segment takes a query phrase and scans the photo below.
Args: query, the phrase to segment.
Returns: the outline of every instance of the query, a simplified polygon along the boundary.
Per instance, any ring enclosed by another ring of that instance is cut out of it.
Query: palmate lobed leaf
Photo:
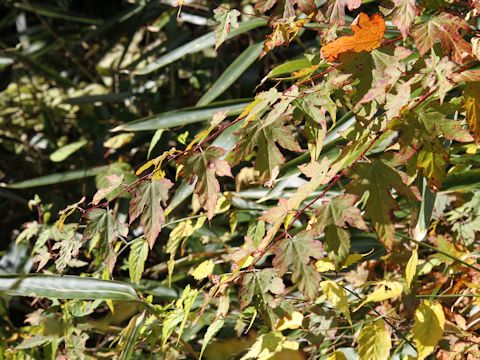
[[[141,181],[135,188],[133,192],[133,196],[130,202],[129,215],[129,223],[131,223],[140,216],[140,222],[144,228],[144,232],[150,248],[152,248],[165,220],[165,218],[161,203],[165,203],[168,198],[168,191],[174,185],[169,179],[158,179],[152,178],[151,180]]]
[[[200,204],[206,211],[208,219],[212,219],[215,213],[215,209],[220,189],[220,185],[216,176],[227,176],[232,177],[230,166],[227,161],[221,159],[225,152],[223,148],[211,146],[204,150],[188,153],[180,158],[179,163],[182,167],[179,174],[186,177],[189,183],[193,183],[197,179],[194,192],[198,195]]]
[[[215,49],[217,49],[226,39],[229,32],[231,28],[238,28],[238,17],[242,14],[236,9],[229,10],[223,7],[219,7],[214,10],[214,15],[215,19],[218,23],[215,33],[216,42],[215,43]]]
[[[347,7],[349,11],[355,10],[361,6],[361,0],[328,0],[325,4],[323,8],[326,17],[331,24],[345,25],[345,7]]]
[[[357,201],[357,196],[350,194],[345,194],[335,197],[314,212],[314,216],[315,222],[312,227],[313,232],[317,235],[324,234],[325,238],[323,243],[325,249],[331,258],[337,262],[338,266],[342,265],[344,261],[348,256],[350,248],[350,235],[348,231],[344,230],[348,225],[361,230],[368,230],[367,226],[362,217],[359,209],[354,206]]]
[[[304,294],[307,299],[314,300],[318,292],[318,284],[320,280],[320,276],[314,267],[310,262],[310,258],[319,259],[322,257],[322,245],[318,240],[314,240],[312,231],[304,231],[293,237],[288,236],[273,247],[272,251],[275,255],[273,262],[273,266],[278,270],[280,275],[285,274],[291,265],[293,271],[292,276],[293,282],[298,283],[300,291]]]
[[[410,164],[423,172],[424,176],[428,179],[429,185],[433,191],[437,191],[440,187],[446,172],[446,165],[449,159],[449,155],[442,139],[463,142],[470,142],[474,140],[467,130],[463,129],[459,121],[448,119],[445,115],[430,105],[422,108],[417,112],[408,113],[401,119],[396,119],[391,125],[394,130],[400,130],[400,142],[403,146],[400,152],[405,154]]]
[[[450,56],[455,63],[462,64],[468,61],[472,54],[472,47],[459,33],[460,30],[466,30],[469,28],[468,24],[464,19],[446,12],[442,12],[432,16],[427,22],[421,23],[414,27],[412,31],[412,35],[415,43],[421,55],[426,54],[433,46],[436,42],[440,41],[442,48],[446,54]]]
[[[300,152],[302,150],[298,142],[293,136],[291,126],[285,124],[281,118],[264,127],[262,120],[254,120],[252,121],[239,131],[240,140],[234,148],[233,164],[237,164],[257,149],[257,154],[255,162],[255,169],[260,172],[260,178],[265,181],[271,177],[276,167],[285,163],[285,159],[278,147],[277,143],[283,148],[288,150]]]
[[[370,51],[380,46],[385,32],[385,22],[379,14],[375,14],[371,17],[364,13],[361,12],[356,23],[352,23],[352,29],[355,35],[341,37],[329,43],[322,47],[322,55],[329,61],[333,61],[337,59],[340,54],[353,51],[354,52]]]
[[[348,187],[348,191],[361,197],[367,190],[369,194],[365,209],[365,217],[370,220],[380,240],[387,249],[391,249],[395,240],[394,233],[393,212],[398,206],[391,192],[393,188],[400,194],[414,200],[420,200],[421,196],[417,188],[413,186],[407,186],[407,175],[397,170],[380,160],[376,160],[371,163],[358,163],[353,166],[348,175],[352,180]]]
[[[416,18],[419,13],[415,0],[393,0],[394,9],[392,15],[392,22],[400,31],[404,40],[406,39],[410,33],[411,28],[414,23]]]

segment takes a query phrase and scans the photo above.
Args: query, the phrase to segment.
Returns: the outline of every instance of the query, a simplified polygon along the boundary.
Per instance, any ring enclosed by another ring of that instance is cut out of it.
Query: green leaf
[[[133,283],[139,283],[141,279],[144,270],[145,262],[148,256],[149,249],[149,245],[146,239],[142,236],[134,240],[131,246],[129,255],[128,260],[128,265],[130,278]]]
[[[312,228],[315,234],[325,234],[324,247],[331,259],[336,261],[338,265],[342,265],[343,261],[348,257],[350,246],[350,236],[349,232],[344,230],[348,225],[355,227],[361,230],[368,230],[368,229],[362,217],[359,209],[354,206],[357,200],[356,195],[344,194],[333,198],[316,210],[314,215],[315,221]]]
[[[124,331],[122,337],[120,346],[121,352],[119,359],[122,360],[128,360],[132,358],[132,356],[136,342],[140,334],[145,321],[145,312],[132,317]],[[148,250],[148,244],[147,247]]]
[[[279,203],[277,206],[271,208],[262,215],[261,219],[266,221],[272,225],[262,243],[260,249],[262,249],[270,243],[274,236],[286,219],[288,220],[293,213],[298,210],[301,205],[320,185],[325,184],[331,179],[327,174],[329,166],[329,161],[325,156],[320,163],[315,161],[303,166],[299,167],[303,174],[311,179],[311,180],[299,187],[298,190],[287,199],[280,198]]]
[[[214,17],[218,24],[215,31],[215,49],[217,49],[226,39],[232,28],[238,28],[238,18],[241,14],[238,10],[234,9],[230,10],[223,7],[219,7],[214,10]]]
[[[270,269],[264,269],[242,275],[241,286],[239,296],[239,301],[242,309],[246,308],[252,301],[255,298],[260,301],[261,306],[268,308],[272,306],[274,298],[270,293],[278,295],[284,292],[285,288],[284,284],[276,269]]]
[[[397,298],[402,294],[403,288],[402,284],[400,282],[392,281],[382,281],[378,283],[379,287],[367,296],[362,302],[354,311],[356,311],[362,307],[367,303],[372,302],[377,302]]]
[[[107,210],[98,208],[94,208],[89,210],[86,216],[88,220],[86,227],[83,234],[83,241],[93,239],[90,246],[91,247],[96,245],[98,239],[101,240],[100,247],[100,252],[103,256],[103,261],[110,274],[112,273],[116,260],[116,253],[114,249],[114,245],[117,238],[127,236],[129,230],[127,225],[116,221],[111,210]]]
[[[143,118],[118,126],[111,130],[112,132],[121,131],[143,131],[164,129],[191,124],[211,119],[217,112],[227,112],[228,117],[240,114],[248,103],[243,102],[227,105],[220,105],[196,108],[191,108],[163,113],[150,116]]]
[[[83,234],[83,240],[87,240],[92,238],[97,235],[104,239],[109,244],[113,244],[117,237],[121,236],[123,237],[127,235],[128,231],[128,227],[116,221],[111,210],[107,210],[98,208],[93,208],[92,210],[88,211],[86,215],[88,222]]]
[[[406,271],[405,275],[407,284],[407,287],[410,288],[411,286],[412,281],[416,274],[416,270],[418,263],[418,253],[417,249],[414,249],[410,258],[406,266]]]
[[[168,268],[169,284],[170,284],[173,270],[174,262],[174,257],[176,252],[182,241],[186,241],[194,232],[194,228],[190,219],[179,222],[175,228],[170,232],[166,247],[166,253],[170,255],[170,259],[168,264]]]
[[[391,192],[393,188],[398,193],[412,199],[420,200],[420,195],[417,188],[407,185],[408,180],[405,174],[393,168],[380,160],[376,160],[371,163],[359,163],[355,164],[348,174],[352,180],[348,188],[350,192],[362,197],[367,190],[369,194],[365,209],[365,217],[370,220],[380,240],[387,249],[391,249],[395,240],[394,234],[393,215],[393,211],[399,208]]]
[[[287,61],[273,68],[265,77],[262,81],[263,82],[268,79],[274,78],[285,74],[289,74],[303,69],[312,66],[311,61],[305,57],[300,57],[302,58]]]
[[[358,348],[358,352],[360,360],[386,360],[390,359],[390,351],[392,346],[390,333],[388,331],[385,327],[385,322],[383,319],[379,319],[366,325],[361,330],[357,341],[359,345]]]
[[[151,249],[153,246],[165,220],[165,218],[161,203],[165,203],[168,198],[168,190],[174,185],[169,179],[158,179],[152,178],[151,180],[143,181],[138,184],[134,191],[132,200],[130,201],[129,218],[130,225],[134,220],[140,216],[140,222],[144,228],[144,233]]]
[[[59,249],[58,255],[55,261],[56,268],[59,273],[62,273],[64,270],[70,263],[72,259],[76,258],[82,245],[82,241],[75,236],[76,227],[72,226],[67,226],[63,231],[59,231],[58,233],[62,239],[61,241],[55,243],[51,250],[55,250]]]
[[[363,97],[360,101],[360,103],[367,103],[373,100],[380,104],[384,104],[386,101],[386,97],[389,91],[402,77],[406,70],[406,65],[401,61],[411,55],[410,51],[402,47],[396,47],[392,52],[392,48],[389,47],[384,49],[376,49],[371,52],[372,59],[375,66],[372,70],[372,78],[373,76],[372,86]]]
[[[76,22],[93,25],[101,25],[102,21],[98,19],[95,19],[83,16],[75,15],[70,13],[66,13],[55,7],[51,6],[45,6],[40,2],[36,2],[35,4],[23,3],[15,3],[14,5],[15,7],[23,10],[32,12],[38,15],[65,20],[70,22]]]
[[[39,348],[51,342],[56,339],[56,336],[49,336],[35,335],[31,337],[23,340],[20,344],[15,347],[16,350]]]
[[[293,237],[288,236],[273,247],[272,251],[275,255],[273,262],[273,266],[278,270],[280,275],[285,274],[290,266],[293,268],[292,279],[293,283],[298,283],[300,291],[309,299],[314,300],[318,293],[318,284],[320,280],[320,275],[310,263],[310,258],[319,259],[322,257],[322,246],[320,242],[315,240],[311,231],[304,231]]]
[[[58,149],[50,155],[50,160],[56,162],[61,162],[63,161],[75,152],[87,144],[87,140],[82,140],[75,142],[64,146]]]
[[[249,123],[239,131],[240,138],[234,150],[233,164],[236,164],[245,159],[257,148],[257,154],[255,162],[255,169],[259,171],[261,180],[266,181],[271,177],[275,168],[285,163],[285,159],[277,146],[277,142],[283,148],[292,151],[300,152],[302,150],[292,133],[293,128],[284,124],[284,120],[280,119],[267,126],[260,120],[254,120]]]
[[[441,304],[427,300],[420,304],[415,312],[414,323],[412,330],[413,338],[417,351],[418,360],[423,360],[434,351],[435,347],[443,336],[445,321],[445,316]]]
[[[224,324],[224,320],[223,318],[219,318],[209,325],[205,334],[199,358],[201,359],[205,350],[207,346],[214,337],[223,326]]]
[[[165,129],[160,129],[156,131],[155,132],[150,143],[147,155],[147,158],[150,159],[151,154],[153,150],[157,144],[160,140]]]
[[[347,319],[350,324],[352,324],[348,302],[348,298],[344,289],[340,285],[335,282],[330,280],[326,280],[321,282],[320,284],[322,291],[335,308],[337,308]]]
[[[7,276],[0,276],[0,291],[10,295],[42,297],[60,299],[74,299],[93,300],[97,299],[110,300],[119,300],[140,301],[135,291],[130,285],[116,281],[110,281],[84,277],[64,275],[65,276],[49,275],[9,275]]]
[[[262,47],[262,43],[256,43],[251,45],[240,54],[225,70],[215,82],[199,100],[196,105],[201,106],[207,105],[213,101],[226,91],[259,57]]]
[[[90,177],[95,176],[104,171],[108,170],[109,166],[102,166],[98,167],[87,169],[76,170],[43,176],[11,184],[6,184],[0,183],[0,185],[8,188],[17,189],[23,189],[43,186],[52,185],[75,180],[84,179]]]
[[[225,152],[222,148],[211,146],[204,150],[192,152],[188,153],[180,158],[179,162],[182,167],[180,172],[180,176],[185,176],[190,184],[197,179],[194,192],[198,195],[200,204],[206,211],[208,219],[212,219],[215,214],[215,209],[220,189],[220,184],[215,176],[227,176],[232,177],[230,166],[227,161],[221,159]]]
[[[425,143],[418,154],[417,161],[417,168],[422,170],[423,174],[429,181],[430,188],[435,191],[439,189],[444,178],[449,157],[448,154],[442,145],[438,141],[430,143]]]
[[[181,310],[182,315],[181,320],[180,326],[178,331],[178,335],[177,344],[182,334],[190,312],[191,308],[195,301],[195,300],[199,293],[199,291],[195,289],[191,289],[189,284],[187,285],[184,290],[180,299],[176,301],[176,306],[177,310]],[[164,345],[165,343],[165,337],[164,339]]]

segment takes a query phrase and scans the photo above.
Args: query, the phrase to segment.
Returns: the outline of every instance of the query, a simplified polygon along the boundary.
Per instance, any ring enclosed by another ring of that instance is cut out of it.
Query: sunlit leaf
[[[364,326],[360,332],[357,342],[358,342],[358,351],[360,360],[386,360],[390,359],[390,352],[392,345],[390,333],[386,328],[386,324],[383,319],[379,319]]]
[[[342,37],[322,47],[322,55],[329,61],[333,61],[337,59],[340,54],[351,51],[354,52],[370,51],[380,46],[385,32],[385,22],[380,15],[375,14],[371,17],[364,13],[360,13],[356,23],[352,23],[352,29],[355,35]]]
[[[415,312],[414,324],[412,329],[413,339],[417,349],[418,359],[423,360],[434,351],[435,347],[443,336],[445,321],[445,316],[441,304],[427,300],[421,303]]]

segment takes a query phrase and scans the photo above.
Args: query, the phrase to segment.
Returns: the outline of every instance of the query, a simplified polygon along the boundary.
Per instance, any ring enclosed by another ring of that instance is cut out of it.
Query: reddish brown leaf
[[[466,62],[472,54],[472,49],[471,44],[464,40],[459,31],[469,29],[467,22],[461,18],[448,13],[441,13],[438,15],[432,16],[428,22],[421,23],[413,29],[412,34],[415,43],[421,55],[423,55],[431,49],[436,42],[440,41],[442,48],[446,55],[449,55],[454,62],[461,64]]]

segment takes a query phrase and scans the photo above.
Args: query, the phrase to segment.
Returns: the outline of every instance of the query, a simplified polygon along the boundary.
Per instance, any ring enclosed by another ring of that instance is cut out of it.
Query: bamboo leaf
[[[95,176],[109,169],[109,166],[100,166],[100,167],[62,172],[62,173],[53,174],[26,180],[11,184],[0,184],[1,186],[13,189],[23,189],[43,186],[52,185],[65,182],[82,179]]]
[[[50,155],[50,160],[54,162],[61,162],[63,161],[71,155],[87,144],[87,140],[81,140],[61,147],[55,151]]]
[[[136,75],[146,75],[163,67],[187,55],[199,52],[215,45],[215,32],[210,32],[190,42],[189,42],[162,56],[142,69],[136,71]],[[266,25],[266,20],[259,18],[257,18],[252,20],[246,21],[239,24],[238,28],[233,30],[226,36],[226,40],[230,39],[253,29]]]
[[[135,291],[130,285],[116,281],[110,281],[84,277],[76,276],[36,275],[6,275],[0,277],[0,292],[10,295],[19,296],[27,296],[42,297],[60,299],[75,299],[92,300],[96,299],[111,300],[140,301]]]
[[[111,130],[112,132],[121,131],[141,131],[165,129],[199,122],[211,119],[216,112],[227,112],[228,117],[240,114],[244,108],[248,103],[243,102],[230,105],[222,105],[203,108],[199,108],[187,109],[158,114],[133,121],[119,126]]]
[[[222,74],[209,89],[200,99],[197,103],[197,106],[201,106],[209,104],[226,91],[253,63],[259,57],[262,47],[262,43],[257,43],[252,45],[251,45],[236,58],[234,62],[230,64]]]

